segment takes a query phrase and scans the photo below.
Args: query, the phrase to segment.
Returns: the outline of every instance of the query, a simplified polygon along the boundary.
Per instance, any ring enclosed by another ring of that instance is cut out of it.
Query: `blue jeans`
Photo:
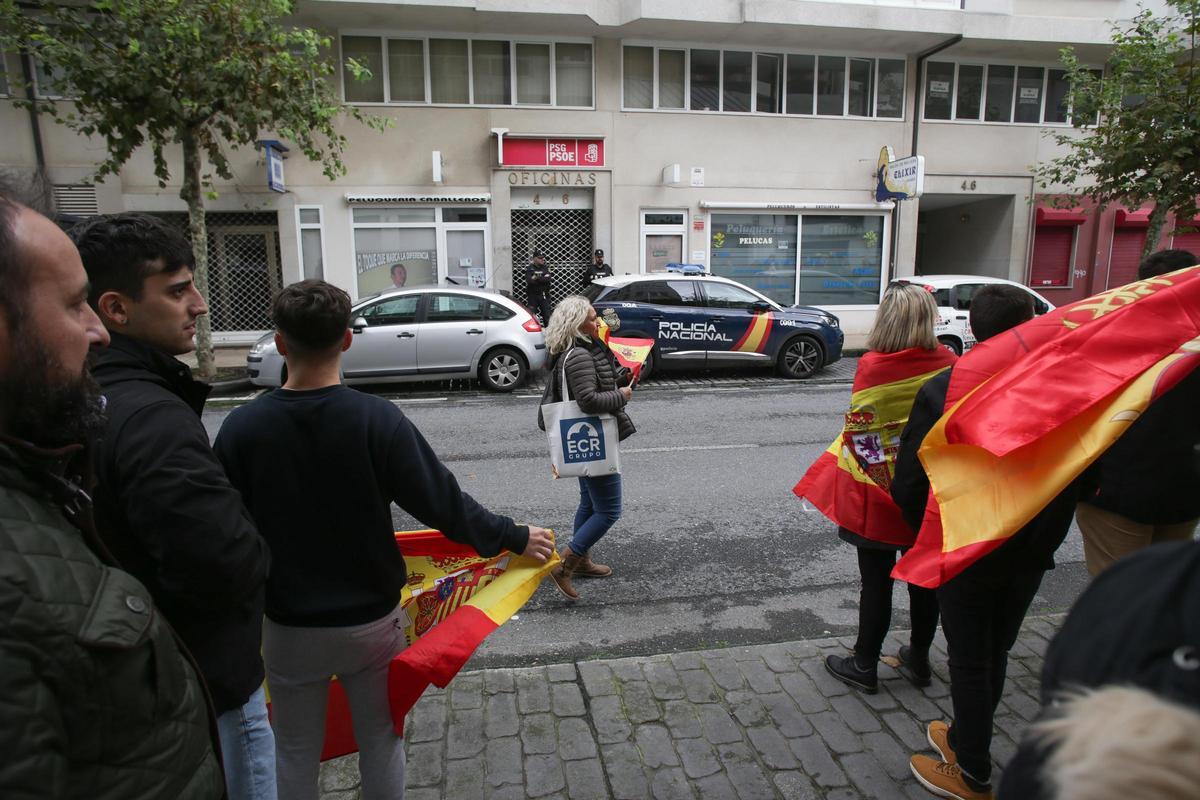
[[[609,475],[579,478],[580,492],[580,502],[575,515],[573,537],[569,544],[570,549],[577,555],[586,555],[590,549],[620,519],[622,508],[621,474]]]
[[[230,800],[277,800],[274,735],[268,719],[264,691],[261,686],[243,706],[220,714],[217,719],[217,724],[228,791]]]

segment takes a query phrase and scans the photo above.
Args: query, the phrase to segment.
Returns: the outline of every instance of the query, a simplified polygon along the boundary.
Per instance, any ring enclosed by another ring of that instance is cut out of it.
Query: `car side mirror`
[[[351,324],[351,328],[354,334],[361,333],[368,325],[367,321],[362,315],[354,318]]]
[[[763,313],[771,310],[771,306],[767,303],[759,301],[751,304],[750,309],[756,313]]]
[[[1039,300],[1035,302],[1035,311],[1036,315],[1042,315],[1046,314],[1049,310],[1049,306],[1044,302]]]

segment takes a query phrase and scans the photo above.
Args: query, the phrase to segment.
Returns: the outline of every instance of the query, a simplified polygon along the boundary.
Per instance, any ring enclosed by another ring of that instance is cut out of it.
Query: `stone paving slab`
[[[881,663],[879,694],[866,696],[829,677],[822,663],[826,654],[846,652],[850,640],[834,638],[693,652],[461,673],[445,691],[430,687],[407,720],[407,800],[492,800],[496,798],[550,798],[554,800],[706,798],[721,800],[839,800],[932,797],[910,775],[907,758],[914,752],[931,752],[924,735],[927,721],[951,716],[943,637],[939,630],[933,653],[935,677],[931,688],[917,690]],[[1062,614],[1027,619],[1010,659],[1009,678],[996,719],[992,754],[998,769],[1012,756],[1022,732],[1038,709],[1037,682],[1046,645],[1060,624]],[[359,800],[357,755],[324,763],[321,773],[322,800]],[[898,631],[890,635],[883,652],[894,653],[901,642]]]

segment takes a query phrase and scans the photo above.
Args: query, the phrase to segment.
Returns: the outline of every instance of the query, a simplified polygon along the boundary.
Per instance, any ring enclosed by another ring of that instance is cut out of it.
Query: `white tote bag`
[[[576,402],[569,397],[565,371],[570,349],[563,357],[561,392],[562,401],[543,404],[541,409],[549,444],[552,471],[555,477],[590,477],[620,473],[618,422],[613,415],[606,413],[589,414],[583,411]]]

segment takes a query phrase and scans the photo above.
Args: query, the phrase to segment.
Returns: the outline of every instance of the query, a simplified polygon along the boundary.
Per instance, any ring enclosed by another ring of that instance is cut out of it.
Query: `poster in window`
[[[355,266],[358,294],[362,297],[396,287],[435,284],[437,272],[436,268],[437,258],[434,229],[385,229],[356,229],[355,234]]]

